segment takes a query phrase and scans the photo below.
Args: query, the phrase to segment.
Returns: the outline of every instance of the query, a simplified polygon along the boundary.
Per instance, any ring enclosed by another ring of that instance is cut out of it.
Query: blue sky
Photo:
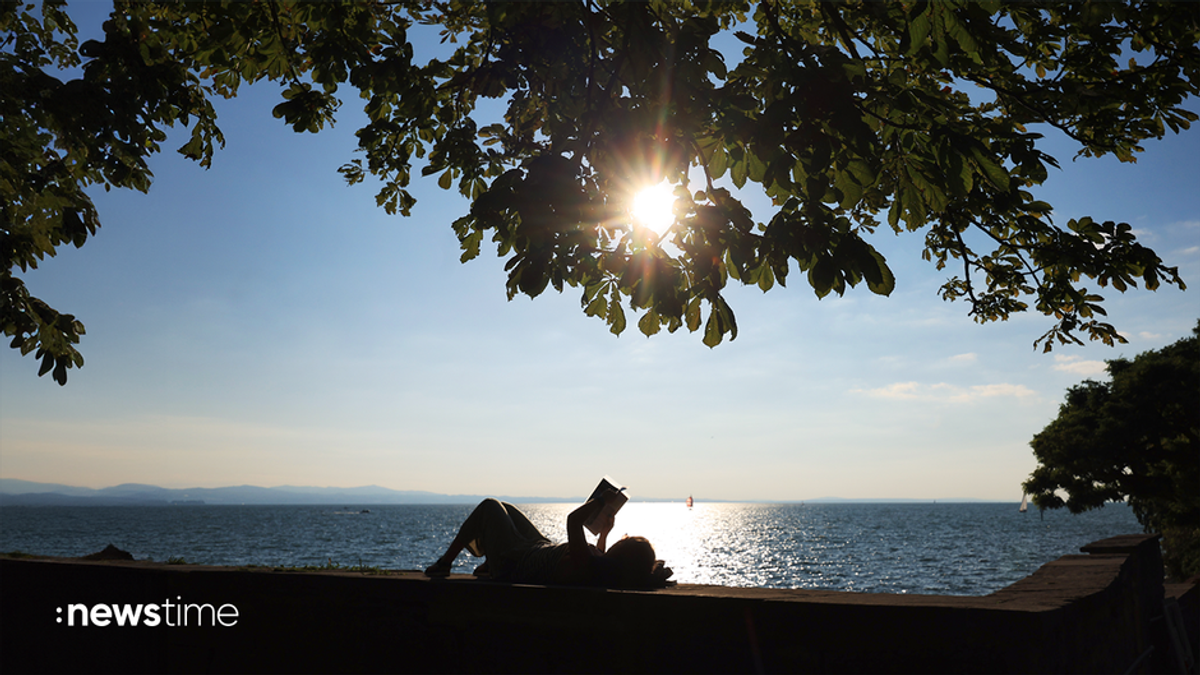
[[[876,237],[897,276],[897,289],[888,299],[860,288],[819,301],[798,275],[787,290],[730,289],[741,336],[710,351],[694,333],[642,337],[634,324],[619,338],[580,311],[578,292],[505,300],[503,261],[490,252],[463,266],[450,224],[468,205],[429,179],[415,182],[418,205],[407,220],[375,207],[372,185],[347,187],[335,170],[352,155],[361,113],[355,98],[345,100],[338,125],[317,135],[296,134],[269,114],[280,90],[268,82],[218,106],[227,145],[207,171],[169,151],[151,160],[156,179],[150,193],[93,191],[104,227],[81,249],[67,249],[24,276],[34,294],[85,322],[84,369],[72,371],[66,388],[36,374],[38,363],[6,348],[0,354],[0,477],[100,487],[131,481],[178,487],[238,485],[381,486],[449,493],[551,496],[584,494],[603,473],[629,485],[634,497],[793,500],[822,497],[1020,500],[1020,484],[1036,465],[1027,441],[1055,416],[1065,389],[1087,377],[1101,378],[1104,360],[1160,347],[1187,335],[1200,313],[1195,290],[1105,292],[1109,317],[1130,341],[1124,346],[1061,347],[1045,355],[1031,345],[1052,323],[1036,313],[985,326],[971,321],[965,304],[939,301],[935,291],[948,275],[919,259],[922,235]],[[1063,165],[1036,194],[1055,205],[1055,222],[1082,216],[1127,222],[1191,284],[1200,283],[1200,132],[1193,130],[1147,145],[1136,166],[1106,158],[1072,160],[1066,145],[1047,146]],[[745,195],[759,221],[769,218],[764,199]]]

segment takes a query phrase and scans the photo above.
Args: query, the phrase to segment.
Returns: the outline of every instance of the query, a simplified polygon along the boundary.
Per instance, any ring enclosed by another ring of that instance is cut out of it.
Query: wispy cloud
[[[969,403],[988,398],[1007,397],[1022,399],[1037,398],[1036,392],[1023,385],[1003,383],[962,387],[946,383],[927,384],[915,382],[903,382],[872,389],[854,389],[853,393],[864,394],[870,397],[895,400],[942,402],[957,403]]]
[[[1083,376],[1091,376],[1103,374],[1106,369],[1106,363],[1102,361],[1092,360],[1081,360],[1081,357],[1077,356],[1055,355],[1055,359],[1056,363],[1053,367],[1054,370],[1072,373]]]
[[[1134,228],[1130,231],[1140,242],[1147,243],[1153,243],[1159,239],[1158,233],[1152,229]]]
[[[952,364],[974,364],[978,359],[978,355],[975,353],[965,353],[952,356],[947,360]]]

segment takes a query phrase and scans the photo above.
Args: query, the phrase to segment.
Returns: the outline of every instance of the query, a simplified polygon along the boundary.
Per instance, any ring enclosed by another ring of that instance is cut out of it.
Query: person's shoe
[[[439,560],[425,570],[424,574],[430,578],[445,578],[449,576],[451,569],[451,565],[443,562]]]

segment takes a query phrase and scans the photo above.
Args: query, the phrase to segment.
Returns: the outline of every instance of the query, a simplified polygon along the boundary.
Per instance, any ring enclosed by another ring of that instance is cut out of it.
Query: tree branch
[[[977,229],[983,232],[990,238],[996,242],[1012,251],[1021,261],[1022,265],[1029,270],[1028,274],[1032,279],[1039,289],[1043,287],[1043,285],[1036,275],[1037,271],[1022,255],[1023,248],[999,237],[989,229],[978,222],[978,220],[973,219],[970,224]]]
[[[767,17],[782,46],[784,46],[786,52],[795,60],[803,61],[805,66],[809,68],[815,68],[818,64],[814,63],[808,49],[800,49],[798,53],[789,47],[795,42],[783,29],[779,21],[778,15],[769,0],[764,0],[761,5],[764,13]]]
[[[952,227],[962,255],[964,263],[964,280],[968,297],[972,306],[971,314],[973,315],[979,312],[979,302],[974,293],[973,284],[971,280],[970,261],[969,254],[970,250],[966,245],[960,232],[956,229]]]
[[[291,74],[291,80],[294,85],[300,86],[299,75],[293,63],[293,59],[297,56],[293,45],[284,36],[278,13],[278,5],[277,0],[269,0],[267,4],[274,27],[281,44],[285,49],[289,58],[285,59],[289,70]]]
[[[854,45],[854,40],[852,37],[852,33],[845,21],[841,18],[839,9],[830,3],[820,3],[819,6],[822,14],[828,17],[838,32],[843,42],[853,58],[861,61],[862,59]]]
[[[1030,103],[1020,94],[1004,87],[969,74],[962,74],[963,78],[979,86],[1005,96],[1020,106],[1033,113],[1038,117],[1040,122],[1048,124],[1082,145],[1107,150],[1116,150],[1119,146],[1086,140],[1073,130],[1071,126],[1054,118],[1051,114]]]

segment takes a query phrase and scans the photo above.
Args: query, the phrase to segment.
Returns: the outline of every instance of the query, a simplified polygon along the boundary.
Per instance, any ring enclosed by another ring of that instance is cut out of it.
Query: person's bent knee
[[[478,514],[482,515],[492,513],[508,515],[504,504],[500,501],[494,498],[486,498],[479,503],[475,509],[472,515]]]

